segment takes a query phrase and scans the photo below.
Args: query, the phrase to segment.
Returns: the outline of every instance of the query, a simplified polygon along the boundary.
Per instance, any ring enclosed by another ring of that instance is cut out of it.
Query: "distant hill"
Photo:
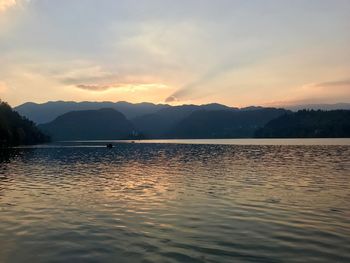
[[[350,110],[319,111],[309,110],[303,110],[292,114],[287,114],[282,116],[267,123],[265,127],[256,131],[256,137],[267,138],[340,138],[350,138]]]
[[[133,126],[130,121],[128,121],[124,115],[116,110],[107,108],[106,109],[79,111],[73,111],[62,115],[58,117],[53,121],[49,123],[39,125],[39,128],[50,135],[53,140],[76,140],[111,139],[127,139],[133,134],[134,130]]]
[[[169,128],[180,119],[197,110],[234,110],[249,111],[263,109],[265,107],[257,106],[252,106],[240,109],[226,106],[221,104],[213,103],[205,105],[189,105],[173,106],[166,104],[140,103],[135,104],[121,101],[122,102],[80,102],[57,101],[39,104],[28,102],[14,108],[17,112],[38,124],[42,124],[52,121],[59,116],[72,111],[91,110],[95,110],[103,108],[112,108],[124,114],[128,120],[132,120],[135,125],[145,130],[147,129],[144,119],[146,118],[149,122],[156,123],[160,126]],[[350,109],[350,103],[340,103],[336,104],[316,104],[287,106],[282,108],[294,111],[297,111],[303,109],[320,109],[325,110],[346,109]],[[155,134],[152,127],[149,127],[149,134]],[[175,119],[171,121],[167,118],[170,116]]]
[[[39,125],[40,129],[52,136],[53,140],[79,140],[102,139],[121,139],[136,138],[136,133],[140,137],[149,139],[166,138],[186,138],[190,139],[203,138],[245,138],[260,137],[264,138],[333,137],[350,137],[350,111],[345,110],[327,111],[314,111],[305,110],[294,113],[288,110],[272,108],[252,107],[240,109],[213,104],[199,106],[195,105],[188,105],[169,107],[160,110],[152,114],[147,114],[129,121],[123,114],[113,109],[88,110],[84,111],[73,111],[60,116],[50,123]]]
[[[33,122],[21,116],[15,111],[6,103],[0,101],[0,147],[8,146],[25,145],[30,144],[34,144],[46,142],[49,140],[49,137],[43,134],[36,126]]]
[[[218,104],[208,104],[206,105],[187,105],[168,107],[160,110],[152,114],[148,114],[135,118],[131,121],[127,120],[123,114],[113,109],[107,109],[80,111],[73,111],[60,116],[50,123],[39,125],[40,129],[47,133],[55,140],[77,140],[100,139],[123,139],[130,138],[131,134],[138,134],[144,138],[152,139],[161,138],[223,138],[246,137],[252,137],[257,129],[263,127],[268,121],[290,112],[283,109],[253,107],[241,109],[233,108]]]
[[[135,132],[147,139],[166,138],[242,138],[258,136],[262,137],[287,136],[297,137],[304,136],[311,137],[320,135],[313,134],[309,131],[302,132],[306,129],[317,129],[317,125],[324,123],[315,121],[312,127],[306,122],[294,127],[287,126],[291,131],[282,136],[284,127],[279,127],[271,120],[278,119],[283,115],[293,116],[291,111],[286,109],[268,108],[257,106],[252,106],[244,108],[235,108],[216,103],[201,105],[187,105],[173,106],[165,104],[140,103],[136,104],[124,102],[68,102],[58,101],[41,104],[27,103],[15,108],[22,114],[40,123],[47,122],[39,126],[43,131],[51,134],[54,140],[104,139],[121,139],[128,138]],[[335,107],[346,108],[349,104],[344,103],[331,105],[305,105],[299,107],[321,107],[330,108]],[[338,122],[343,123],[345,115],[340,110],[335,113],[330,113],[331,119],[338,117]],[[327,125],[338,127],[335,122]],[[342,135],[329,132],[338,137]]]
[[[283,109],[266,108],[264,109],[254,109],[235,111],[222,110],[218,111],[196,111],[191,114],[182,120],[170,130],[167,132],[166,137],[173,138],[242,138],[253,137],[256,130],[262,127],[271,120],[283,115],[290,113],[290,112]]]
[[[59,116],[63,114],[67,113],[71,111],[94,110],[105,108],[111,108],[116,110],[122,113],[129,119],[134,118],[141,115],[154,113],[163,108],[169,107],[169,105],[161,104],[144,103],[140,103],[134,104],[126,102],[74,102],[56,101],[54,102],[49,102],[40,104],[29,102],[16,107],[15,106],[15,110],[24,116],[30,119],[39,124],[46,123],[52,121]]]
[[[335,104],[305,104],[301,105],[285,106],[284,108],[294,111],[302,110],[306,109],[304,110],[350,110],[350,103],[337,103]]]
[[[166,133],[178,123],[192,113],[197,111],[204,110],[208,111],[227,110],[231,111],[240,110],[237,108],[232,108],[224,105],[213,103],[214,104],[198,105],[185,105],[168,107],[160,110],[155,113],[151,114],[146,114],[133,119],[132,118],[132,122],[137,129],[141,131],[146,137],[153,138],[160,138],[164,137]]]

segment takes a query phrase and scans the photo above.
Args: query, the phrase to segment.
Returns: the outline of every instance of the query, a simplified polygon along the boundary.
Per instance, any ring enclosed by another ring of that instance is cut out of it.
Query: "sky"
[[[199,104],[217,102],[232,106],[265,105],[290,105],[297,104],[350,102],[350,1],[346,0],[152,0],[0,0],[0,98],[14,106],[30,101],[39,103],[58,100],[81,101],[119,101],[182,104],[188,103]]]

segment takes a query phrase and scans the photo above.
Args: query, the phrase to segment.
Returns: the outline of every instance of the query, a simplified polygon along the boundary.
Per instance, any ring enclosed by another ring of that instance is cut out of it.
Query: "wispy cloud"
[[[306,96],[313,97],[322,97],[326,98],[329,96],[339,95],[343,94],[347,96],[350,95],[350,79],[342,79],[338,80],[332,81],[327,81],[315,83],[312,83],[304,85],[295,91],[299,91],[300,95],[306,97]]]
[[[219,91],[217,86],[213,88],[214,83],[222,77],[230,73],[245,69],[257,63],[262,63],[266,59],[273,55],[271,50],[266,50],[263,52],[260,51],[261,46],[257,47],[254,45],[251,46],[247,44],[246,49],[239,52],[233,52],[228,50],[226,54],[223,54],[215,59],[219,60],[203,74],[201,75],[193,81],[185,85],[181,88],[177,90],[172,94],[164,101],[168,102],[179,101],[185,100],[190,98],[194,98],[203,97],[204,94],[211,94],[212,96],[214,90]]]
[[[233,69],[234,65],[233,66],[234,63],[230,62],[232,63],[224,63],[214,68],[213,68],[203,75],[198,78],[194,81],[184,86],[176,91],[168,97],[166,98],[165,102],[169,102],[180,101],[187,98],[195,93],[199,89],[200,93],[204,93],[203,86],[219,77],[220,75],[224,74]]]
[[[316,87],[342,87],[346,86],[350,88],[350,77],[349,79],[341,80],[336,81],[324,82],[313,84],[312,85]]]
[[[147,90],[156,89],[160,89],[167,88],[167,86],[163,84],[155,83],[135,83],[131,84],[127,83],[118,83],[114,84],[103,85],[93,84],[80,84],[75,86],[78,88],[84,90],[96,92],[103,92],[112,89],[119,89],[117,90],[128,92],[128,91],[132,92],[139,91],[143,90],[143,91]]]
[[[329,81],[319,82],[306,84],[300,87],[293,89],[293,93],[288,95],[289,99],[287,100],[273,101],[265,103],[265,105],[274,106],[283,106],[304,104],[327,103],[331,103],[346,102],[350,101],[350,79],[344,79]]]
[[[104,91],[108,90],[112,88],[117,88],[117,86],[101,85],[94,85],[84,84],[83,84],[76,85],[77,88],[90,91]]]

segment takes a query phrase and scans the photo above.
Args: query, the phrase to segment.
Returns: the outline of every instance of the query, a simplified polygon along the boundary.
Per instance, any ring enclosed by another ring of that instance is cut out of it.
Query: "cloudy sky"
[[[27,101],[42,102],[53,100],[97,101],[166,102],[177,104],[218,102],[233,106],[314,103],[350,102],[350,1],[346,0],[127,0],[0,0],[0,98],[14,106]]]

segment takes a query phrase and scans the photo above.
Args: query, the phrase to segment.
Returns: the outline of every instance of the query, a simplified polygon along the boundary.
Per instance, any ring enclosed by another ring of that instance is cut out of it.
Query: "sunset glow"
[[[0,98],[15,106],[28,101],[43,102],[54,100],[73,100],[149,102],[160,103],[166,102],[175,104],[190,103],[198,104],[216,102],[234,106],[310,103],[333,103],[350,101],[350,52],[349,48],[350,38],[350,2],[341,0],[281,1],[272,0],[264,1],[223,0],[217,1],[153,1],[117,0],[88,1],[0,0],[0,57],[2,64],[0,71]]]
[[[4,11],[9,8],[15,5],[16,5],[16,0],[0,0],[0,12]]]

